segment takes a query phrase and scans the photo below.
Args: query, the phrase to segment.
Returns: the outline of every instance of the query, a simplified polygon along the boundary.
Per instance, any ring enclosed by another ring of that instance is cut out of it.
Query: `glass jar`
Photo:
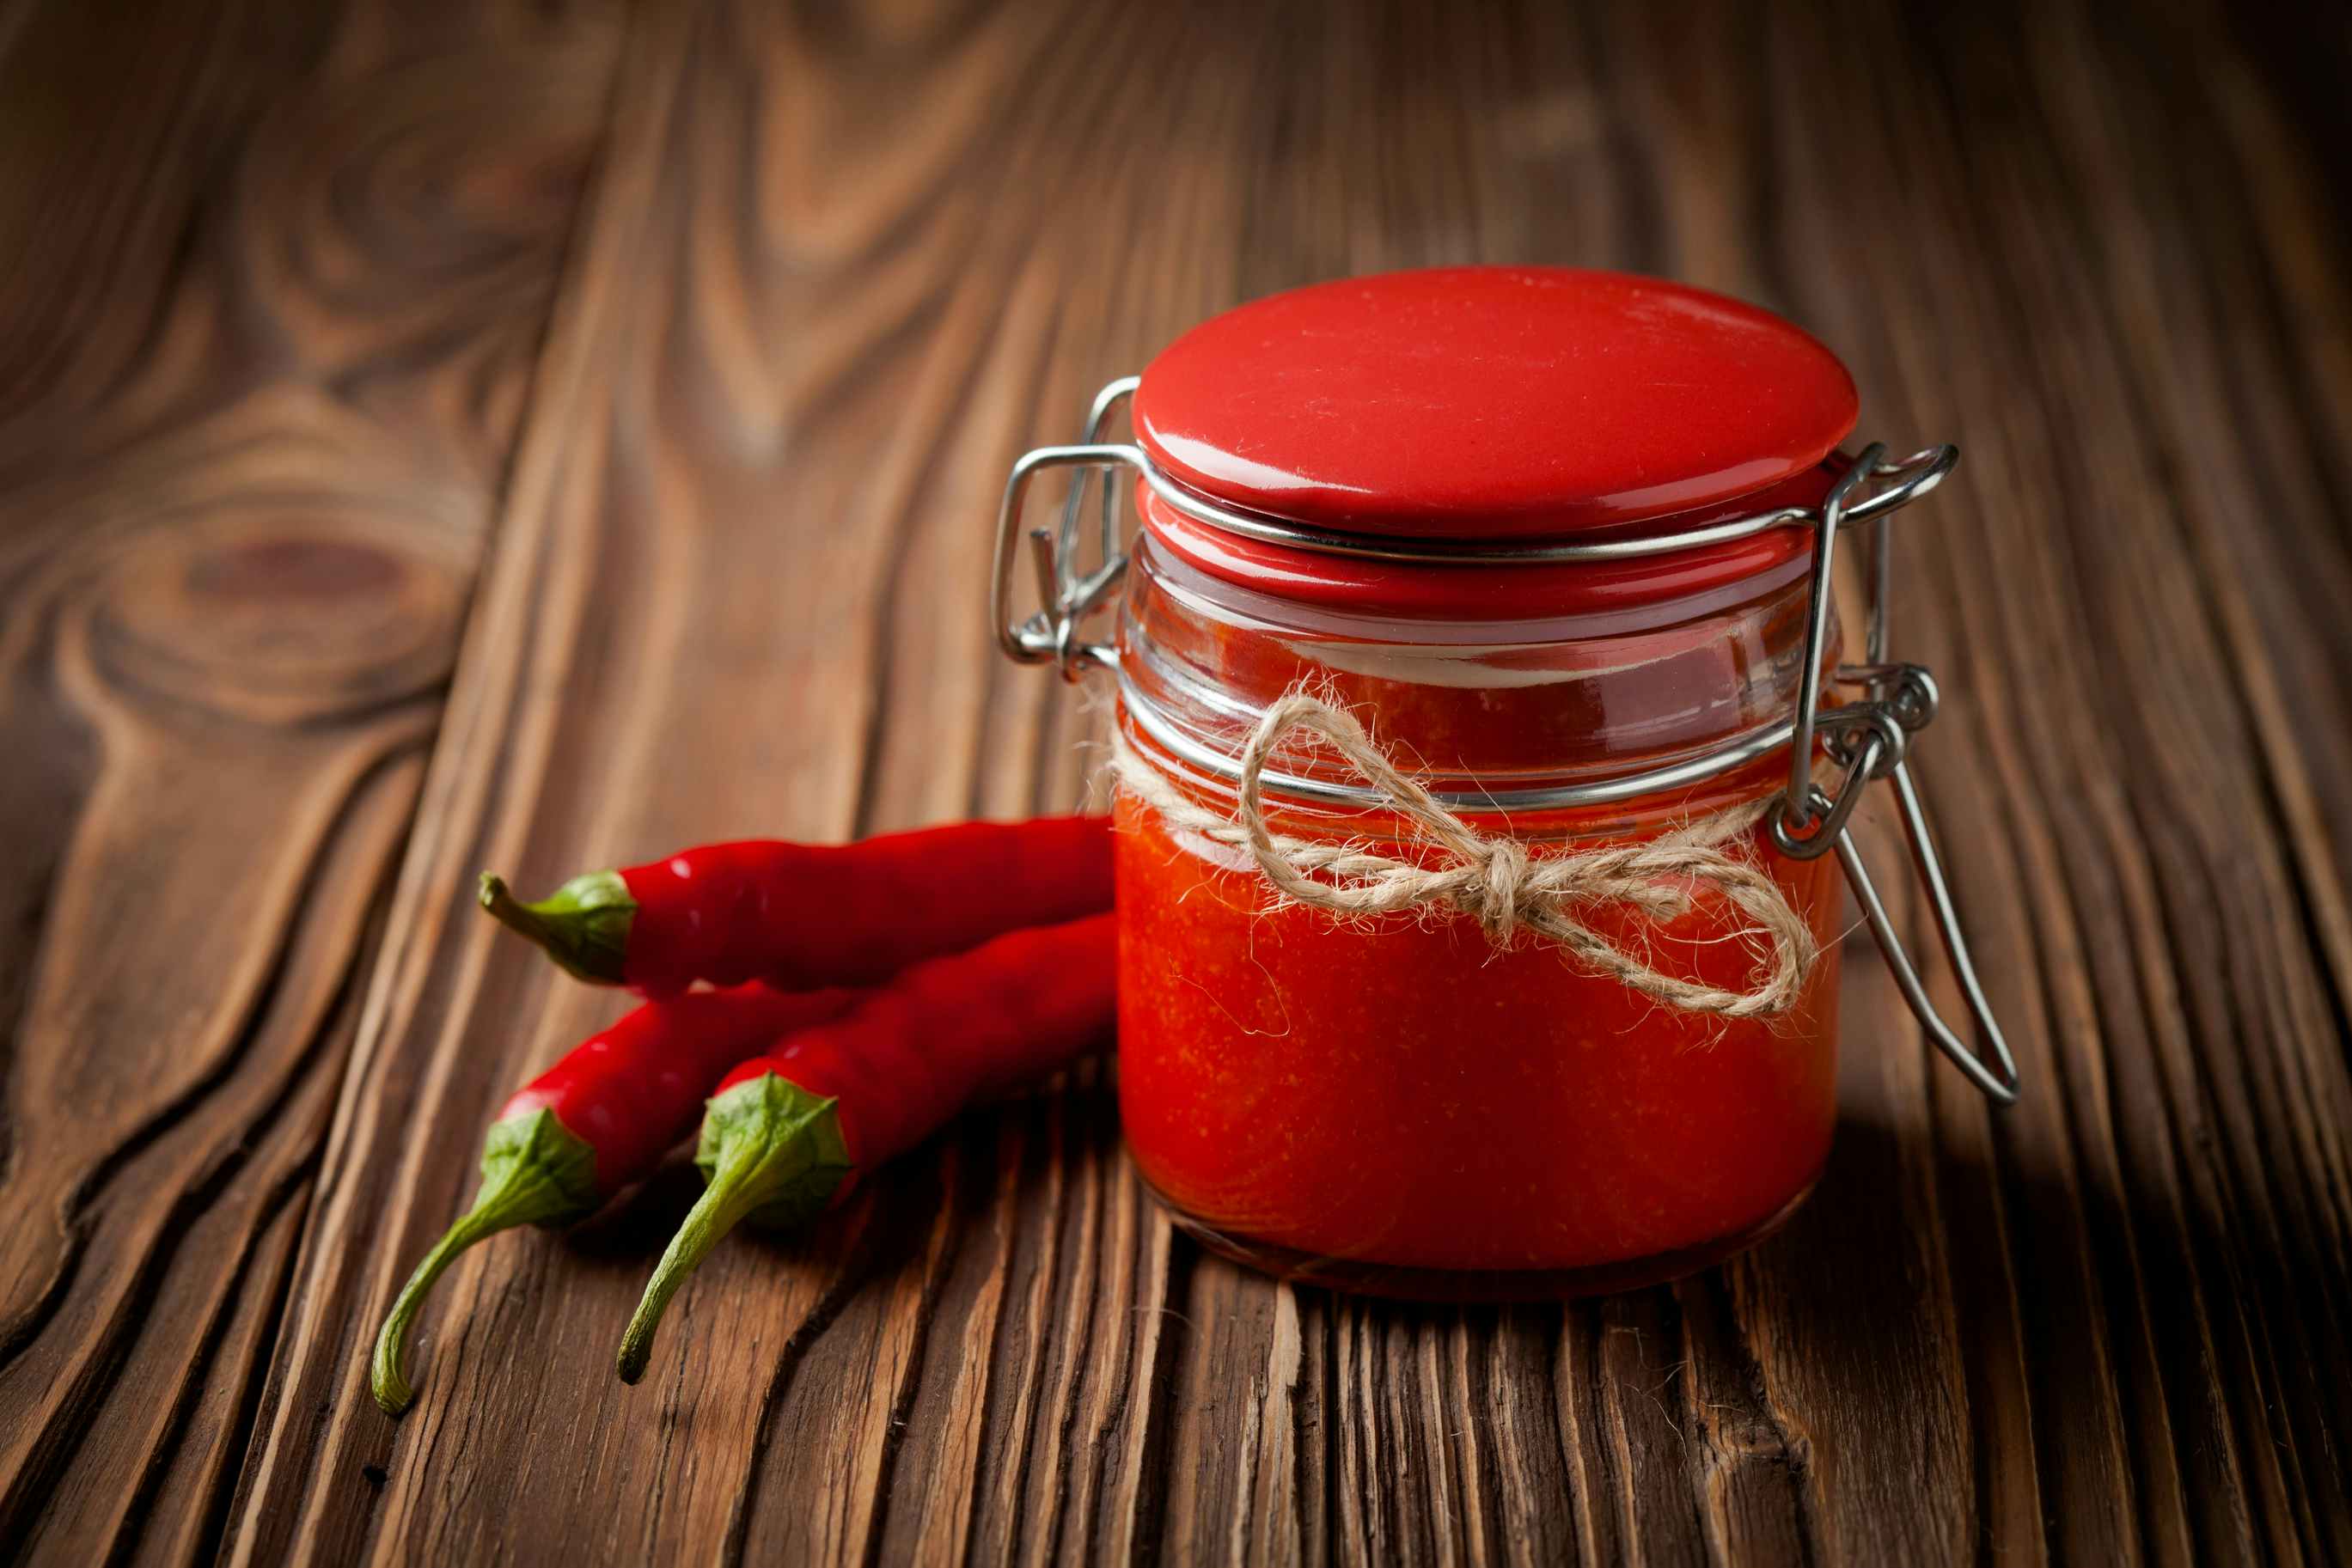
[[[1007,652],[1118,674],[1120,1103],[1129,1152],[1180,1224],[1214,1249],[1297,1280],[1405,1296],[1492,1300],[1629,1288],[1699,1269],[1765,1235],[1803,1199],[1825,1163],[1835,1120],[1837,946],[1845,880],[1884,943],[1895,936],[1843,825],[1867,780],[1890,779],[1992,1067],[1969,1052],[1935,1015],[1899,943],[1887,951],[1932,1040],[2000,1102],[2014,1097],[2015,1072],[1970,971],[1903,759],[1936,698],[1926,673],[1885,662],[1881,594],[1865,664],[1845,667],[1828,574],[1840,529],[1890,514],[1941,479],[1956,454],[1841,455],[1856,409],[1851,381],[1823,348],[1782,320],[1714,295],[1617,274],[1456,267],[1316,286],[1217,317],[1097,400],[1083,445],[1032,452],[1007,486],[994,590]],[[1055,534],[1033,534],[1043,610],[1013,620],[1011,570],[1028,479],[1049,465],[1134,470],[1141,533],[1124,547],[1112,479],[1101,487],[1099,565],[1082,571],[1083,481]],[[1627,889],[1553,899],[1575,938],[1517,918],[1548,905],[1489,859],[1553,869],[1696,840],[1766,880],[1653,855]],[[1370,755],[1261,735],[1267,715],[1297,693],[1361,725]],[[1778,988],[1756,895],[1792,911],[1812,951]],[[1109,413],[1133,396],[1136,444],[1099,444]],[[1443,883],[1448,891],[1370,915],[1361,900]],[[1115,642],[1080,636],[1122,585]],[[1826,709],[1821,694],[1843,682],[1863,695]]]

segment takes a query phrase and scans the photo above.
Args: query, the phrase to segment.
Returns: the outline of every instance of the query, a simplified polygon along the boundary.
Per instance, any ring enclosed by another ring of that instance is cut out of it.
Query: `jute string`
[[[1642,842],[1536,856],[1513,838],[1482,835],[1388,759],[1354,716],[1304,690],[1293,690],[1269,707],[1239,758],[1239,811],[1231,818],[1192,801],[1114,728],[1114,765],[1119,785],[1171,825],[1244,851],[1282,899],[1345,917],[1452,908],[1477,920],[1491,942],[1505,946],[1524,931],[1558,946],[1580,964],[1677,1009],[1733,1019],[1770,1017],[1793,1005],[1817,950],[1811,931],[1771,878],[1734,849],[1773,805],[1772,796],[1710,814]],[[1263,801],[1263,775],[1277,747],[1296,735],[1329,747],[1444,857],[1427,865],[1379,854],[1359,842],[1305,840],[1273,831]],[[1612,903],[1633,906],[1654,922],[1669,921],[1689,909],[1689,882],[1712,884],[1748,919],[1759,952],[1760,977],[1751,990],[1731,991],[1662,973],[1577,919],[1577,912]]]

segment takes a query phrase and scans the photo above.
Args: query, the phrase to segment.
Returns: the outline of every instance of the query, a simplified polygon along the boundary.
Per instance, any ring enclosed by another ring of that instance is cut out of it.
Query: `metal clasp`
[[[1797,858],[1813,858],[1833,848],[1895,981],[1931,1043],[1996,1104],[2014,1104],[2021,1084],[2015,1059],[1981,987],[1907,759],[1907,739],[1934,718],[1939,697],[1932,674],[1916,664],[1888,663],[1891,513],[1937,486],[1958,460],[1957,448],[1945,444],[1893,463],[1884,461],[1884,446],[1873,444],[1832,489],[1820,511],[1816,538],[1803,674],[1792,732],[1790,785],[1768,831],[1778,849]],[[1908,849],[1983,1050],[1972,1053],[1937,1011],[1846,825],[1866,783],[1881,778],[1894,785]],[[1864,664],[1840,667],[1834,679],[1864,689],[1864,700],[1823,711],[1820,706],[1821,672],[1832,605],[1834,549],[1841,529],[1859,520],[1870,522],[1872,591]],[[1815,733],[1824,735],[1823,749],[1846,767],[1845,778],[1833,797],[1811,780]],[[1863,486],[1874,479],[1895,482],[1858,500]]]
[[[1001,504],[992,578],[992,600],[999,645],[1009,657],[1024,664],[1054,663],[1072,683],[1094,666],[1116,667],[1118,653],[1112,643],[1081,641],[1077,634],[1081,624],[1104,604],[1124,576],[1128,558],[1121,548],[1118,469],[1146,470],[1144,454],[1132,445],[1103,444],[1099,437],[1115,406],[1133,392],[1139,378],[1129,376],[1108,384],[1095,398],[1079,444],[1034,449],[1014,463]],[[1028,532],[1040,610],[1016,621],[1013,604],[1013,559],[1029,483],[1042,470],[1071,466],[1081,470],[1066,503],[1057,534],[1040,528]],[[1097,567],[1090,572],[1078,571],[1081,520],[1088,486],[1100,471]]]

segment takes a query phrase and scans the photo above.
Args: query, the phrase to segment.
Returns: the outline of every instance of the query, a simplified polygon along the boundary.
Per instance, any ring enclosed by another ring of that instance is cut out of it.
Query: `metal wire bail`
[[[1129,563],[1120,543],[1121,470],[1130,470],[1169,507],[1213,528],[1295,549],[1394,560],[1502,564],[1622,559],[1687,549],[1791,527],[1811,529],[1814,540],[1802,681],[1791,719],[1733,737],[1700,757],[1644,773],[1570,786],[1497,792],[1433,793],[1449,810],[1536,810],[1615,801],[1699,782],[1788,747],[1790,780],[1766,831],[1780,853],[1809,860],[1834,851],[1898,986],[1932,1044],[1998,1105],[2014,1103],[2021,1082],[2014,1058],[1981,988],[1908,763],[1910,740],[1934,718],[1938,696],[1932,676],[1921,666],[1888,662],[1891,516],[1937,486],[1958,461],[1956,446],[1938,445],[1890,463],[1881,444],[1867,446],[1817,507],[1793,507],[1667,535],[1597,540],[1471,540],[1388,538],[1337,534],[1225,507],[1175,482],[1137,445],[1102,441],[1111,413],[1137,389],[1139,376],[1112,381],[1094,398],[1078,444],[1034,449],[1014,463],[1001,504],[990,591],[998,643],[1019,664],[1053,664],[1072,682],[1097,666],[1118,669],[1117,645],[1080,636],[1084,622],[1108,604]],[[1908,850],[1982,1049],[1972,1052],[1937,1012],[1847,827],[1871,781],[1892,783]],[[1834,556],[1841,533],[1868,524],[1872,590],[1864,664],[1840,666],[1831,679],[1863,691],[1859,700],[1822,706],[1822,672],[1833,602]],[[1057,528],[1027,531],[1039,609],[1016,618],[1013,589],[1029,485],[1041,471],[1078,469]],[[1194,741],[1158,715],[1122,680],[1130,715],[1153,739],[1187,765],[1231,778],[1235,759]],[[1360,790],[1266,770],[1267,788],[1308,799],[1355,800]],[[1092,569],[1081,570],[1088,486],[1099,478]],[[1833,793],[1814,779],[1816,746],[1844,771]]]
[[[1015,462],[1000,508],[991,591],[999,646],[1019,664],[1055,663],[1067,680],[1076,681],[1093,666],[1115,667],[1118,659],[1115,643],[1078,640],[1078,625],[1105,602],[1124,574],[1128,559],[1119,544],[1120,498],[1115,473],[1122,466],[1147,467],[1142,451],[1132,446],[1100,444],[1100,434],[1114,409],[1134,392],[1139,377],[1129,376],[1108,383],[1093,401],[1078,445],[1035,448]],[[1039,471],[1073,466],[1081,470],[1065,506],[1058,534],[1037,528],[1028,535],[1041,609],[1016,622],[1013,605],[1013,562],[1028,486]],[[1089,573],[1079,573],[1081,519],[1088,482],[1100,471],[1097,568]]]
[[[2021,1083],[2016,1061],[1979,981],[1926,813],[1907,763],[1907,737],[1933,721],[1938,691],[1924,666],[1888,663],[1892,539],[1886,510],[1878,511],[1871,524],[1871,594],[1864,664],[1839,667],[1835,680],[1864,689],[1866,701],[1823,712],[1820,708],[1820,674],[1832,598],[1832,552],[1844,522],[1862,509],[1852,498],[1869,479],[1897,479],[1915,497],[1942,480],[1958,460],[1957,448],[1946,444],[1887,464],[1882,445],[1872,444],[1826,497],[1818,521],[1804,669],[1796,713],[1789,789],[1768,830],[1778,849],[1800,858],[1813,858],[1832,848],[1903,996],[1936,1049],[1998,1105],[2014,1104]],[[1894,785],[1906,841],[1982,1049],[1972,1052],[1937,1011],[1846,824],[1868,781],[1884,778]],[[1894,737],[1877,727],[1829,735],[1825,747],[1848,771],[1835,798],[1811,781],[1815,729],[1844,730],[1843,716],[1864,712],[1895,724]]]

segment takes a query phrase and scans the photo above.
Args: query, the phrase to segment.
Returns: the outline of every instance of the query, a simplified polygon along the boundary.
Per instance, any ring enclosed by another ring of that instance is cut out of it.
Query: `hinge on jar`
[[[1075,682],[1091,667],[1117,667],[1116,644],[1079,639],[1079,626],[1105,603],[1124,575],[1128,560],[1120,538],[1121,503],[1116,476],[1119,466],[1147,467],[1145,456],[1138,447],[1101,444],[1100,434],[1116,407],[1134,392],[1140,377],[1129,376],[1109,382],[1096,395],[1079,444],[1034,449],[1014,463],[1001,507],[992,580],[992,601],[1000,649],[1018,663],[1055,663],[1067,681]],[[1028,485],[1038,472],[1067,465],[1080,470],[1066,500],[1057,535],[1039,528],[1027,533],[1041,609],[1017,622],[1013,614],[1013,560]],[[1081,519],[1090,481],[1100,469],[1097,566],[1089,572],[1079,572]]]
[[[1838,668],[1834,680],[1864,689],[1865,700],[1823,711],[1820,706],[1820,674],[1830,619],[1835,546],[1849,512],[1848,501],[1864,479],[1913,473],[1929,476],[1914,493],[1924,493],[1957,463],[1957,448],[1947,445],[1886,464],[1882,444],[1872,444],[1832,488],[1818,514],[1804,669],[1791,737],[1790,785],[1768,831],[1782,853],[1806,860],[1834,850],[1899,988],[1936,1049],[1997,1104],[2014,1103],[2021,1085],[2017,1064],[1981,986],[1906,757],[1908,738],[1934,718],[1939,696],[1932,676],[1923,666],[1886,662],[1890,613],[1890,530],[1884,512],[1871,523],[1872,592],[1864,664]],[[1867,784],[1881,779],[1894,785],[1905,839],[1947,955],[1984,1051],[1971,1052],[1937,1009],[1846,825]],[[1834,796],[1811,780],[1816,733],[1823,735],[1822,749],[1846,771]]]
[[[1934,1046],[1997,1104],[2014,1103],[2021,1082],[2013,1056],[1982,989],[1907,761],[1910,739],[1935,717],[1938,692],[1927,669],[1887,660],[1891,515],[1938,486],[1959,457],[1948,444],[1889,463],[1883,444],[1868,446],[1817,507],[1792,507],[1669,535],[1601,540],[1477,541],[1380,538],[1339,535],[1221,506],[1173,481],[1137,445],[1102,442],[1112,412],[1137,390],[1139,376],[1114,380],[1095,397],[1079,444],[1034,449],[1014,463],[1001,504],[990,591],[999,647],[1017,663],[1055,664],[1069,681],[1119,662],[1115,644],[1081,638],[1081,625],[1108,603],[1126,571],[1118,470],[1129,468],[1170,507],[1215,528],[1297,549],[1396,560],[1505,564],[1630,559],[1721,543],[1780,528],[1809,528],[1815,535],[1802,681],[1793,719],[1728,741],[1712,752],[1648,773],[1575,786],[1437,799],[1451,810],[1543,810],[1620,800],[1696,783],[1789,747],[1790,779],[1767,831],[1781,854],[1809,860],[1834,851],[1903,995]],[[1984,1052],[1971,1052],[1938,1013],[1846,826],[1871,780],[1893,784],[1908,849]],[[1864,664],[1838,667],[1831,679],[1864,692],[1860,700],[1823,708],[1820,681],[1832,608],[1835,546],[1843,530],[1870,524],[1872,591]],[[1013,586],[1027,489],[1038,472],[1066,466],[1080,470],[1056,529],[1027,532],[1040,609],[1016,620]],[[1179,759],[1212,773],[1231,773],[1234,761],[1155,722],[1147,706],[1130,705],[1130,714]],[[1100,471],[1095,567],[1079,570],[1087,490]],[[1333,786],[1266,770],[1266,786],[1311,798],[1334,797]],[[1844,774],[1833,794],[1814,779],[1816,745]]]

